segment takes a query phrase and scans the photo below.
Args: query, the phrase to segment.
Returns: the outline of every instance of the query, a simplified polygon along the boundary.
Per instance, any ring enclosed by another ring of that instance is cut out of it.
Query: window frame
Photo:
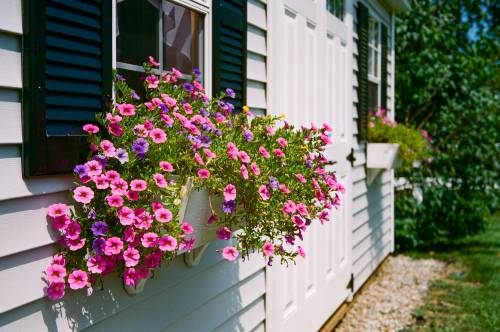
[[[372,54],[372,51],[377,53],[377,57],[375,66],[376,76],[371,73],[370,66],[368,66],[368,79],[369,83],[377,84],[377,108],[379,108],[381,104],[381,50],[382,46],[381,39],[381,33],[383,21],[374,11],[369,8],[369,17],[368,32],[369,36],[368,41],[368,59],[370,59],[370,54]],[[371,33],[370,26],[371,28],[370,20],[373,20],[377,25],[377,35],[376,46],[371,41]],[[367,62],[370,64],[370,61]]]
[[[212,19],[211,0],[167,0],[175,4],[182,6],[199,13],[203,16],[203,64],[202,75],[203,79],[201,83],[203,84],[208,95],[211,95],[212,89],[212,60],[210,55],[212,51]],[[129,70],[137,72],[145,72],[141,66],[124,63],[117,61],[116,54],[116,43],[117,37],[116,33],[117,15],[117,0],[113,0],[112,7],[112,64],[114,70],[121,69]],[[158,13],[158,21],[159,29],[158,33],[159,37],[159,54],[158,59],[161,64],[161,68],[155,71],[159,74],[164,70],[163,65],[163,31],[162,12],[159,8]],[[189,74],[183,73],[182,79],[192,79]],[[163,0],[158,0],[161,7]]]

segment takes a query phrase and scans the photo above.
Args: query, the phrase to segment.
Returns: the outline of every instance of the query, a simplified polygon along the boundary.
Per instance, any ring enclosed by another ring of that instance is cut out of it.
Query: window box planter
[[[371,184],[375,179],[382,171],[391,169],[399,167],[401,161],[398,157],[399,144],[387,143],[367,143],[367,183]]]

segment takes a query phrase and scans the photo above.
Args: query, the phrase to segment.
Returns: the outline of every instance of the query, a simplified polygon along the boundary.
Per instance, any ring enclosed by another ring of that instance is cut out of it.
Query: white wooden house
[[[349,301],[394,247],[394,199],[392,170],[385,171],[368,185],[366,162],[366,112],[369,107],[385,107],[394,113],[394,15],[410,6],[407,0],[23,0],[0,0],[0,331],[62,331],[77,330],[120,331],[317,331],[345,301]],[[302,124],[329,122],[334,125],[334,143],[329,156],[336,161],[335,168],[347,189],[341,209],[335,212],[332,222],[311,229],[305,241],[308,258],[287,269],[279,266],[268,267],[260,257],[237,263],[225,261],[214,251],[225,244],[216,241],[210,245],[196,267],[188,267],[181,256],[169,267],[160,270],[141,293],[132,297],[126,294],[119,279],[108,281],[106,291],[95,290],[92,296],[73,291],[60,302],[50,302],[45,296],[41,276],[54,250],[55,237],[45,222],[46,208],[52,203],[67,200],[67,192],[72,186],[72,176],[67,172],[73,160],[82,154],[75,128],[103,107],[112,66],[132,77],[138,74],[138,64],[149,54],[156,54],[164,67],[175,66],[186,71],[196,66],[202,69],[204,82],[211,92],[230,85],[237,91],[240,104],[246,103],[256,113],[285,114],[292,123]]]

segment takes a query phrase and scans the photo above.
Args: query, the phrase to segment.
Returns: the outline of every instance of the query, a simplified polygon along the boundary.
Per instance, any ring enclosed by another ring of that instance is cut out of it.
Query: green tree
[[[429,132],[434,146],[432,162],[413,171],[408,178],[412,188],[397,191],[396,212],[398,237],[402,246],[411,246],[432,241],[459,237],[480,230],[485,216],[497,206],[499,194],[498,186],[500,117],[498,104],[500,100],[499,90],[500,84],[499,12],[500,2],[492,0],[465,0],[443,1],[421,0],[414,1],[411,11],[402,14],[397,22],[396,105],[398,121]],[[414,199],[415,190],[421,191],[423,200]]]

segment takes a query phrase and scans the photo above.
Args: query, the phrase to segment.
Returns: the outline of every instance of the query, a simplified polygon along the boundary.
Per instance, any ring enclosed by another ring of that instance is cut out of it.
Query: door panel
[[[273,114],[285,114],[288,121],[295,125],[304,125],[329,123],[334,129],[332,137],[333,143],[325,152],[327,157],[336,162],[333,168],[336,172],[337,178],[346,188],[346,193],[341,195],[341,207],[330,211],[330,222],[313,224],[308,228],[302,245],[306,252],[306,259],[298,258],[297,264],[287,268],[277,264],[267,268],[266,327],[268,331],[304,332],[317,330],[351,293],[347,288],[351,273],[351,219],[350,208],[351,168],[346,158],[350,151],[351,145],[352,101],[350,93],[352,86],[350,79],[352,71],[351,55],[347,25],[340,21],[334,27],[343,31],[332,31],[327,21],[332,19],[327,11],[324,0],[274,0],[268,3],[269,23],[269,56],[268,60],[269,84],[269,112]]]

